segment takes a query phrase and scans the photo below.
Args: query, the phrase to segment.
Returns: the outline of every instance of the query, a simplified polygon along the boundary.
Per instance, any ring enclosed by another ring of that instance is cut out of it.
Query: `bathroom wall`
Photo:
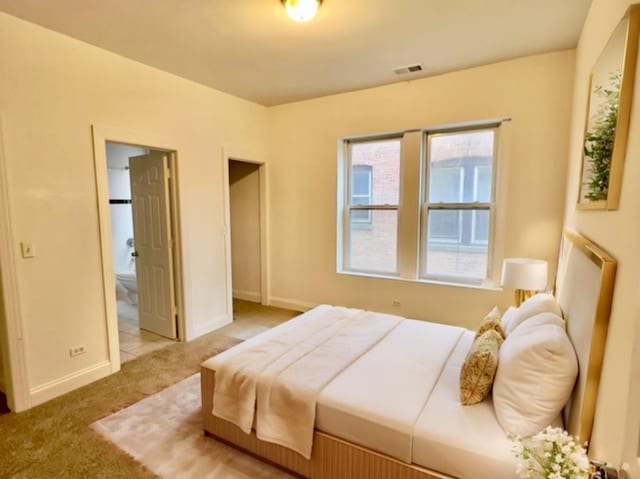
[[[109,189],[110,212],[112,239],[114,272],[118,272],[133,269],[134,263],[130,253],[134,250],[127,246],[127,239],[133,237],[133,229],[131,204],[115,204],[110,202],[114,200],[131,200],[130,183],[129,177],[128,162],[129,157],[146,154],[148,150],[144,148],[121,144],[108,142],[106,148]]]

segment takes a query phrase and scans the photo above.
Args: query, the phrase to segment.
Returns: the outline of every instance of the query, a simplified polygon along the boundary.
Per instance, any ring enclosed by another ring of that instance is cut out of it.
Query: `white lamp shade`
[[[548,268],[547,261],[527,258],[509,258],[504,260],[502,274],[502,285],[510,288],[531,291],[541,291],[546,289],[547,283],[547,272]]]

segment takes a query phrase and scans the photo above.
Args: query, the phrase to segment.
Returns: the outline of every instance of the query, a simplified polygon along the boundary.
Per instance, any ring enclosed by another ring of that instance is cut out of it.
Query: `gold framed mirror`
[[[615,29],[594,67],[591,74],[582,152],[582,166],[577,209],[599,209],[614,210],[618,208],[620,195],[628,132],[638,47],[638,37],[640,29],[640,4],[630,5],[624,17]]]

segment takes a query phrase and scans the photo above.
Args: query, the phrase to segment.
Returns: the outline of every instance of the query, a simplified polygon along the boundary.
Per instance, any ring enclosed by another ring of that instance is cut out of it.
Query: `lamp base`
[[[530,290],[515,289],[514,294],[514,301],[516,306],[518,307],[525,301],[531,297],[536,294],[536,291]]]

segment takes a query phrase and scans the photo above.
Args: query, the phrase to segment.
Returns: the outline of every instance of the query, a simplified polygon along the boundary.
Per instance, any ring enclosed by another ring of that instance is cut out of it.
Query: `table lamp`
[[[503,261],[502,278],[502,285],[506,287],[515,289],[514,294],[515,305],[519,306],[527,299],[535,294],[536,292],[545,290],[547,285],[547,261],[543,260],[524,258],[508,258]]]

